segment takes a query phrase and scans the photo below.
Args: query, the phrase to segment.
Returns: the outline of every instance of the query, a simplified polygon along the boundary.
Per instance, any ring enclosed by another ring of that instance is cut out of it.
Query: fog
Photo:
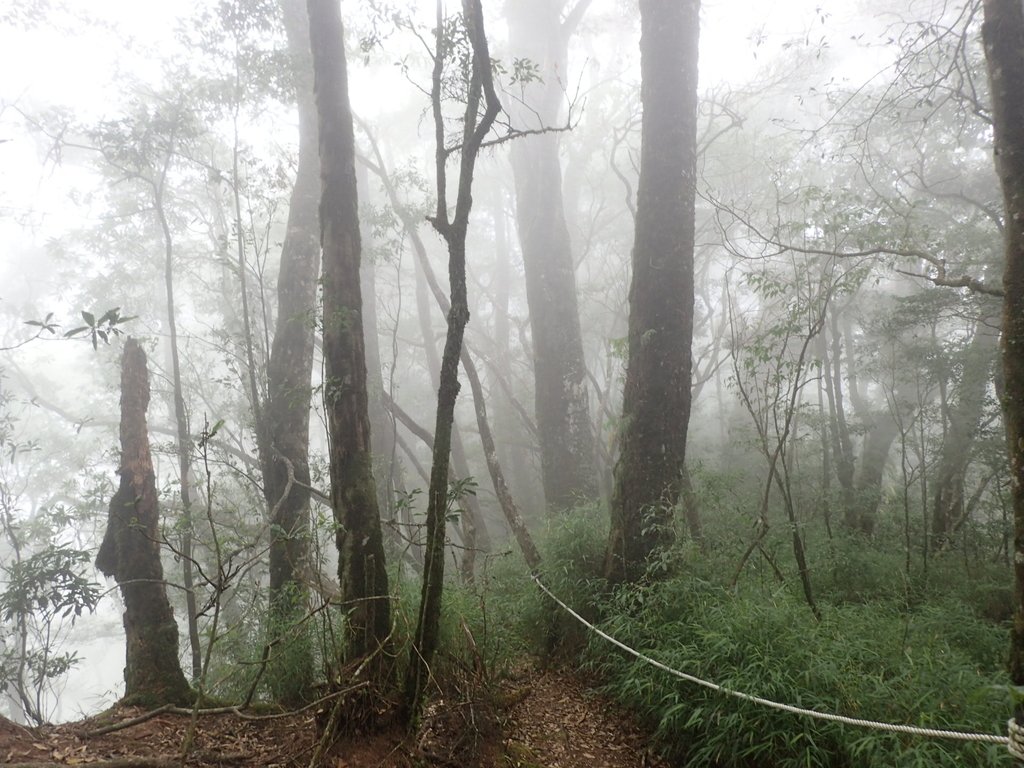
[[[118,481],[121,355],[129,335],[147,351],[152,391],[148,419],[161,518],[162,561],[187,676],[191,658],[183,577],[180,419],[187,419],[198,603],[208,609],[193,624],[203,644],[217,641],[206,688],[226,698],[244,697],[251,675],[232,676],[261,653],[277,509],[266,501],[258,419],[271,407],[273,339],[287,318],[279,305],[283,250],[297,225],[288,218],[301,168],[297,80],[278,2],[194,0],[156,3],[26,0],[0,12],[0,575],[0,591],[13,596],[20,565],[53,547],[82,556],[68,568],[90,584],[57,610],[46,570],[33,607],[7,601],[0,612],[0,714],[18,722],[71,720],[111,706],[124,692],[124,607],[117,583],[93,567]],[[710,0],[701,6],[695,194],[691,386],[683,495],[672,518],[690,558],[709,547],[740,573],[754,569],[762,583],[778,575],[814,609],[832,594],[803,563],[803,546],[824,559],[841,531],[879,543],[910,583],[946,552],[1004,569],[1011,553],[1004,429],[996,394],[1002,223],[980,23],[975,4]],[[469,321],[464,342],[484,395],[478,404],[465,375],[455,408],[446,578],[480,584],[520,551],[495,465],[529,533],[543,541],[556,508],[588,509],[593,530],[607,531],[622,436],[640,166],[640,19],[636,2],[582,1],[560,57],[540,18],[485,0],[484,15],[501,111],[476,163],[466,249]],[[430,101],[434,4],[341,1],[354,127],[362,258],[361,276],[373,465],[392,586],[411,596],[421,575],[440,369],[450,288],[447,244],[427,220],[436,214],[435,124]],[[309,459],[310,581],[320,587],[339,578],[331,490],[323,328],[319,300],[313,315]],[[448,133],[448,208],[454,211],[465,107],[467,42],[453,20],[453,57],[438,107]],[[577,4],[552,2],[557,19]],[[665,422],[686,418],[666,407]]]

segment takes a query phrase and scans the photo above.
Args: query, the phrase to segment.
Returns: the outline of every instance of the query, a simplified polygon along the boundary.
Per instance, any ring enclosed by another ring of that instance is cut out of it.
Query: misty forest
[[[0,678],[0,764],[11,766],[471,766],[605,768],[652,766],[1007,766],[1024,761],[1024,4],[1019,0],[777,0],[185,0],[157,3],[18,0],[0,4]]]

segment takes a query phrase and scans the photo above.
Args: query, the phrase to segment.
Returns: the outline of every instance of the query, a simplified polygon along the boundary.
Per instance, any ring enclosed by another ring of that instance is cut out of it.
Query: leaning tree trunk
[[[991,87],[996,166],[1003,192],[1005,210],[1004,221],[1005,263],[1003,281],[1004,292],[1002,326],[1002,369],[1005,385],[1003,404],[1009,451],[1012,506],[1014,518],[1014,537],[1015,611],[1011,642],[1010,670],[1012,683],[1017,686],[1024,685],[1024,12],[1020,0],[983,0],[984,18],[982,30]],[[1016,716],[1019,722],[1024,714],[1024,708],[1018,703]]]
[[[324,300],[323,343],[325,362],[324,399],[328,423],[332,506],[336,522],[341,596],[347,615],[347,657],[356,659],[382,650],[390,633],[390,605],[382,537],[372,465],[359,267],[361,254],[356,188],[354,140],[340,10],[336,0],[307,0],[315,80],[315,99],[318,113],[322,192],[320,210]]]
[[[679,497],[691,403],[691,350],[694,294],[693,273],[699,0],[641,0],[641,100],[643,108],[640,171],[630,294],[627,371],[624,392],[620,458],[617,467],[605,574],[614,581],[633,580],[641,575],[652,552],[671,541],[671,515]]]
[[[556,511],[597,496],[596,451],[588,399],[588,391],[571,242],[564,209],[558,133],[546,131],[514,142],[510,152],[515,183],[517,218],[523,260],[534,357],[535,401],[544,494],[548,508]],[[565,23],[559,18],[563,3],[552,0],[518,0],[506,4],[512,52],[530,59],[539,69],[539,78],[524,85],[524,105],[515,112],[520,128],[555,127],[566,92],[567,45],[573,29],[588,1],[578,2]]]
[[[265,423],[257,427],[262,434],[258,442],[266,502],[271,523],[269,589],[272,636],[290,632],[307,611],[308,589],[303,577],[308,564],[310,486],[309,451],[309,421],[312,396],[313,334],[320,252],[317,208],[320,196],[316,112],[314,104],[307,15],[303,0],[283,0],[282,8],[296,90],[299,124],[298,166],[290,200],[277,289],[278,310],[268,369],[268,398],[262,413]],[[280,664],[271,664],[269,679],[276,698],[284,704],[297,704],[307,697],[313,683],[313,653],[301,633],[278,646],[287,650]]]
[[[486,463],[495,493],[503,514],[530,568],[534,570],[540,566],[540,556],[512,495],[498,456],[497,449],[487,414],[484,392],[476,366],[468,349],[463,345],[460,356],[463,368],[470,383],[477,424]],[[414,237],[418,262],[424,279],[434,295],[437,303],[444,311],[451,312],[450,302],[445,298],[420,241]],[[455,461],[458,431],[453,428],[452,456]],[[428,333],[423,336],[429,345]],[[425,317],[421,310],[421,318]]]
[[[99,570],[117,580],[126,606],[123,618],[126,636],[125,702],[150,706],[162,704],[187,704],[193,696],[179,662],[178,628],[167,596],[160,556],[159,509],[146,420],[150,391],[145,352],[135,339],[130,338],[125,342],[121,371],[121,402],[119,487],[109,505],[107,528],[95,562]]]

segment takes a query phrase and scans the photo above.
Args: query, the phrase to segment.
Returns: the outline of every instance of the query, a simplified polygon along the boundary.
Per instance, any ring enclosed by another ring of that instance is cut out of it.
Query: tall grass
[[[1000,567],[981,568],[969,579],[950,560],[933,564],[927,574],[905,572],[903,552],[854,538],[817,543],[814,567],[824,618],[817,623],[796,589],[755,564],[733,590],[728,588],[736,554],[726,545],[703,555],[684,542],[669,558],[669,576],[609,594],[600,576],[605,538],[602,513],[585,508],[553,524],[543,539],[545,584],[611,635],[674,668],[733,689],[802,707],[867,719],[945,729],[1001,734],[1012,707],[1004,668],[1008,635],[1006,626],[984,619],[977,596],[999,588]],[[886,733],[821,721],[769,709],[681,681],[621,652],[561,614],[554,620],[551,605],[530,583],[522,566],[509,561],[491,575],[485,599],[490,613],[502,616],[503,631],[520,633],[520,646],[545,651],[545,631],[574,638],[566,647],[602,681],[605,691],[636,712],[654,731],[657,744],[677,765],[810,767],[1010,765],[1005,747]]]

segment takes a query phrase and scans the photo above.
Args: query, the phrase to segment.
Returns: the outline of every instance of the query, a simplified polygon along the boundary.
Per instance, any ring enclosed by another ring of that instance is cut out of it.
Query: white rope
[[[1016,737],[1016,742],[1007,736],[928,728],[906,725],[880,722],[802,708],[734,690],[674,669],[630,647],[599,629],[563,602],[544,585],[537,574],[530,575],[543,592],[578,621],[600,637],[635,657],[682,680],[740,699],[778,710],[822,720],[892,732],[965,741],[991,743],[1007,745],[1013,756],[1024,760],[1024,730],[1011,720],[1011,735]],[[1021,751],[1021,756],[1014,752],[1014,747]]]
[[[1015,719],[1008,720],[1008,731],[1009,737],[1007,746],[1008,750],[1012,757],[1019,761],[1024,761],[1024,728],[1017,724]]]

